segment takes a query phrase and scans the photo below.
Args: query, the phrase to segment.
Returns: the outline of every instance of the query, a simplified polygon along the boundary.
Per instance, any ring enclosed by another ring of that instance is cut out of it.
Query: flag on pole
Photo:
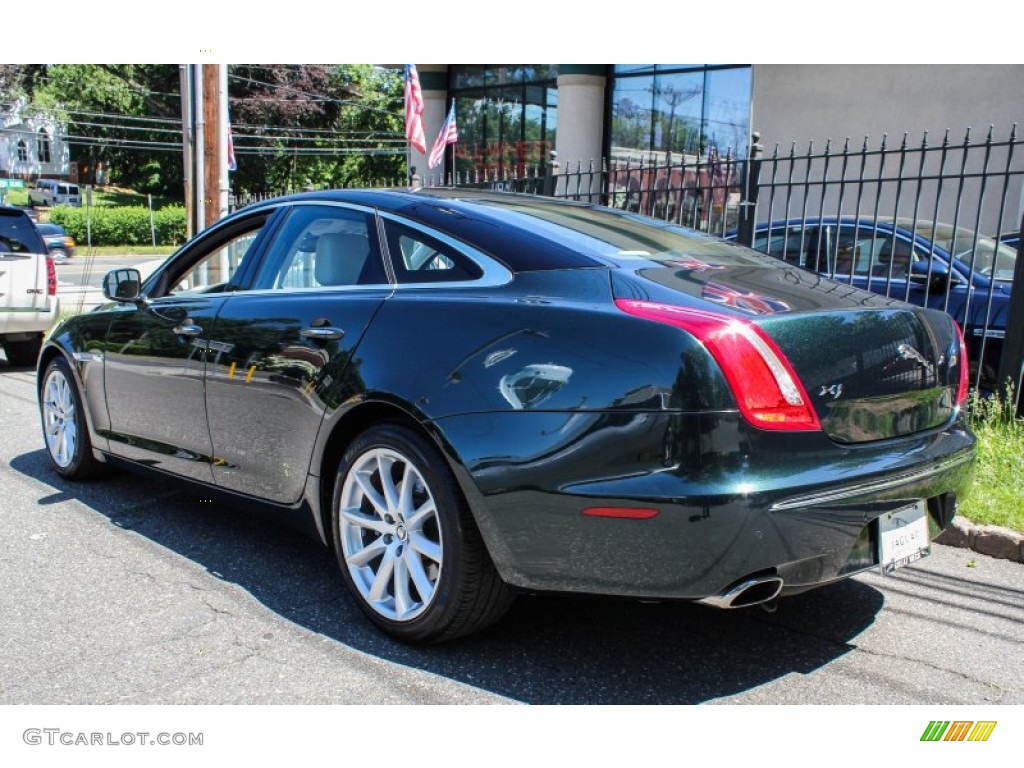
[[[405,123],[406,137],[409,144],[421,153],[426,153],[425,137],[422,120],[422,114],[424,106],[423,97],[417,72],[414,64],[406,64],[405,69]]]
[[[455,103],[453,101],[449,112],[441,128],[438,136],[432,148],[428,161],[428,167],[432,169],[442,162],[445,148],[448,144],[453,144],[457,142],[458,137],[455,114]]]

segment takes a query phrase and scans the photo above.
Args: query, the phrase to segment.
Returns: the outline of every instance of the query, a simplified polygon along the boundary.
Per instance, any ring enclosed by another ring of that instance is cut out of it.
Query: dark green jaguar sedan
[[[77,480],[112,464],[174,476],[243,507],[271,510],[333,549],[352,597],[375,625],[407,641],[439,641],[472,632],[500,619],[518,589],[702,601],[722,609],[764,604],[874,567],[889,573],[928,554],[932,538],[949,523],[970,480],[975,443],[963,416],[968,369],[962,336],[949,315],[880,297],[676,226],[592,205],[497,193],[419,190],[311,192],[246,207],[191,240],[143,282],[135,269],[117,269],[105,277],[107,304],[58,325],[38,359],[38,387],[44,437],[54,471]]]

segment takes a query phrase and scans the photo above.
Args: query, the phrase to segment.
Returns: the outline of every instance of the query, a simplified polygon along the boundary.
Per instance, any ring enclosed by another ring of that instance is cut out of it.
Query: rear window
[[[0,253],[46,253],[46,248],[35,225],[25,214],[19,211],[8,211],[0,210]]]
[[[697,262],[718,265],[765,265],[764,255],[718,238],[644,216],[596,206],[553,205],[544,201],[511,198],[506,200],[481,201],[518,215],[526,226],[583,253],[613,258],[635,258],[673,264]]]

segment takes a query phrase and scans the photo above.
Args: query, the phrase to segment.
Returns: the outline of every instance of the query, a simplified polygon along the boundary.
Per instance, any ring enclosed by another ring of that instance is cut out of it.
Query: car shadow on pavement
[[[44,449],[15,456],[10,467],[43,483],[39,504],[53,504],[72,497],[120,527],[138,534],[204,568],[213,577],[238,586],[280,617],[342,644],[389,661],[442,676],[522,702],[538,704],[692,704],[732,696],[787,675],[810,673],[853,650],[852,640],[872,624],[883,603],[882,593],[864,583],[849,580],[783,601],[774,616],[758,608],[726,612],[686,603],[652,603],[591,597],[522,595],[502,622],[476,635],[438,646],[413,647],[392,640],[373,629],[347,594],[332,553],[282,524],[228,507],[211,507],[173,482],[118,473],[101,482],[71,483],[51,472]]]

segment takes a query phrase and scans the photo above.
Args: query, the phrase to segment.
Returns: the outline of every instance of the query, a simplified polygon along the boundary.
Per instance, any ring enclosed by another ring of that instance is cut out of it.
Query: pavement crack
[[[897,654],[890,654],[858,646],[851,646],[855,651],[876,658],[900,661],[919,664],[935,671],[951,674],[966,681],[990,688],[1004,693],[1014,690],[1003,687],[995,683],[979,679],[958,670],[947,668],[924,659]]]

